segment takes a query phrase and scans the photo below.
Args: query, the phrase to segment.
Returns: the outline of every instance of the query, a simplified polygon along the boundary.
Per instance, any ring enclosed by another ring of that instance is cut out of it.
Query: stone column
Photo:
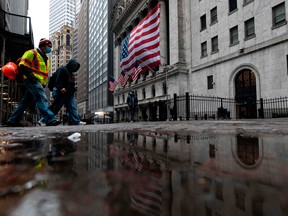
[[[114,75],[115,79],[116,77],[118,78],[121,72],[120,63],[120,49],[121,47],[119,41],[117,40],[115,44],[114,51],[114,63],[115,67],[113,68],[115,68]]]
[[[168,55],[167,32],[167,21],[166,5],[164,0],[161,0],[160,3],[160,49],[161,61],[161,65],[165,65],[168,64],[168,58],[167,60]]]

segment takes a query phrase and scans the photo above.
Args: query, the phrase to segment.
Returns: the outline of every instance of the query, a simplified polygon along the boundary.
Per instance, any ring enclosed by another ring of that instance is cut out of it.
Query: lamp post
[[[168,96],[168,71],[173,69],[175,67],[171,65],[166,65],[163,69],[165,73],[165,81],[166,85],[165,86],[166,90],[167,100],[166,107],[167,117],[166,121],[169,121],[169,108],[168,101],[169,103]]]

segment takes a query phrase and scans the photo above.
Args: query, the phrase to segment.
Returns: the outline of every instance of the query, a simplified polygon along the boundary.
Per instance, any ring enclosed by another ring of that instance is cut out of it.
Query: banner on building
[[[158,3],[156,7],[151,11],[149,13],[124,39],[121,43],[121,47],[120,64],[121,70],[130,75],[134,72],[135,68],[136,61],[138,61],[143,71],[160,65],[160,3]]]

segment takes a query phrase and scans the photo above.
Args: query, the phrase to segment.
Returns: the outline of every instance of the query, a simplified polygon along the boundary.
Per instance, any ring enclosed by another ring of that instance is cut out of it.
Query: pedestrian
[[[81,121],[79,116],[78,113],[75,98],[75,91],[76,93],[75,80],[74,74],[80,67],[80,65],[76,60],[72,59],[64,66],[62,66],[57,69],[55,73],[57,73],[56,81],[55,86],[56,86],[53,90],[52,94],[54,95],[54,100],[51,106],[50,107],[51,111],[56,115],[59,112],[63,105],[65,105],[66,109],[68,115],[71,120],[71,122],[69,122],[69,125],[84,125],[87,123],[82,121]]]
[[[136,95],[135,95],[133,91],[130,91],[127,98],[127,102],[126,102],[128,105],[130,113],[130,121],[133,122],[135,121],[135,114],[138,103],[138,99]]]
[[[55,126],[60,124],[61,122],[57,120],[55,116],[52,111],[48,108],[49,102],[44,91],[46,85],[48,80],[48,74],[50,67],[50,63],[48,58],[46,54],[50,53],[52,48],[52,44],[50,40],[42,38],[39,43],[38,48],[29,50],[24,53],[18,65],[19,73],[23,74],[23,81],[26,87],[26,91],[23,98],[15,109],[10,117],[8,118],[7,125],[12,127],[23,126],[20,122],[22,116],[24,112],[31,104],[31,103],[35,103],[41,114],[45,119],[45,124],[48,126]]]

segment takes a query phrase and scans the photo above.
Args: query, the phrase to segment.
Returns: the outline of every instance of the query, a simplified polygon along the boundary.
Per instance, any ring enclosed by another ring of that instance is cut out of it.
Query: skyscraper
[[[74,27],[75,23],[76,5],[76,4],[75,0],[50,0],[50,4],[49,21],[49,37],[51,37],[53,33],[59,31],[61,27],[65,25]]]
[[[88,105],[90,113],[101,112],[113,112],[113,105],[112,96],[110,92],[108,92],[107,83],[108,75],[113,75],[113,45],[107,42],[112,40],[112,34],[110,30],[109,31],[110,15],[113,5],[113,1],[103,0],[90,0],[89,3],[89,53],[88,61],[89,66],[88,71]]]

